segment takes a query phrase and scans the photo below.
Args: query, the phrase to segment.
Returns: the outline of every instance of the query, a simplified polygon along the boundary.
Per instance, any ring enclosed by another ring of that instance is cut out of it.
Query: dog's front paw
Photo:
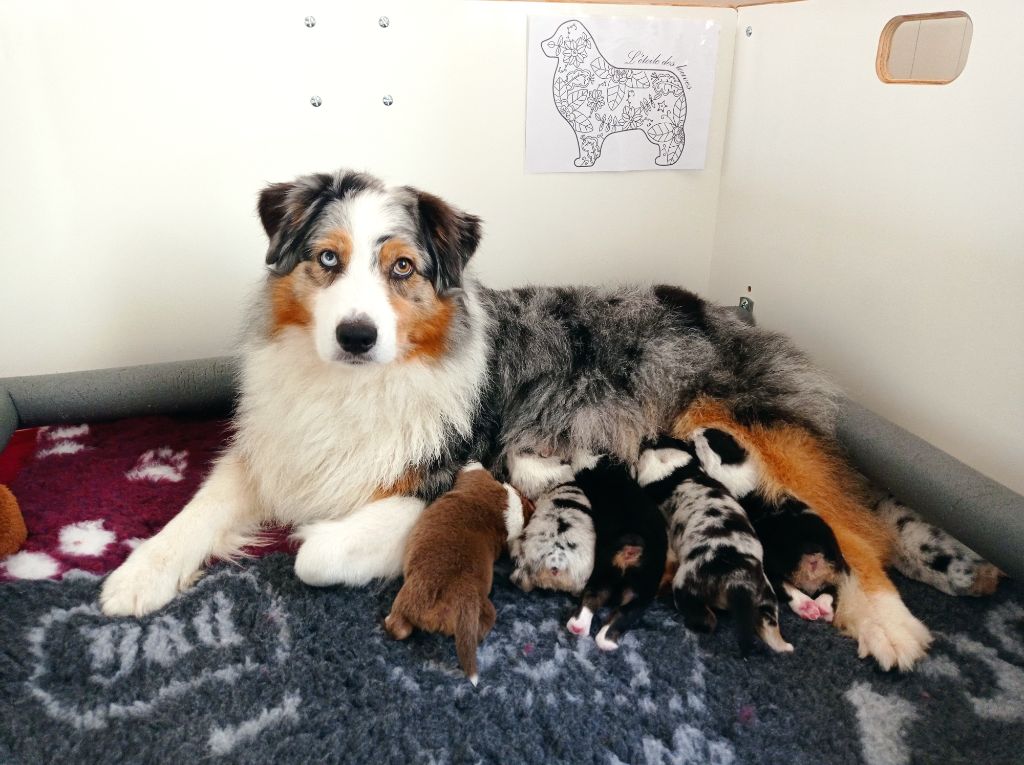
[[[842,593],[839,602],[840,609],[836,616],[836,622],[845,633],[857,638],[859,658],[873,657],[884,670],[895,668],[905,671],[910,670],[917,661],[924,657],[932,639],[928,628],[912,615],[895,592],[878,592],[867,594],[860,594],[853,609],[847,610]]]
[[[109,616],[142,616],[161,608],[173,599],[178,592],[188,587],[195,579],[195,571],[185,571],[158,546],[162,543],[156,539],[151,539],[139,546],[120,567],[108,575],[102,586],[99,598],[102,611]]]

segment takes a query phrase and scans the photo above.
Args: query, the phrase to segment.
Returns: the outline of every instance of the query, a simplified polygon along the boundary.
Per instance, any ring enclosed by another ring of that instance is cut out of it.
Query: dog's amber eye
[[[411,260],[407,258],[401,257],[396,260],[392,267],[391,272],[392,276],[397,279],[405,279],[409,277],[414,273],[415,269]]]
[[[339,263],[337,254],[330,250],[324,250],[318,254],[318,261],[323,268],[330,269],[336,269]]]

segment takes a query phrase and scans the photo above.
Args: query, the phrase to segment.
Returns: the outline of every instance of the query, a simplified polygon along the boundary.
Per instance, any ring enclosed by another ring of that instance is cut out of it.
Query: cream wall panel
[[[1019,97],[1024,54],[1017,31],[1024,25],[1024,6],[1014,0],[969,0],[955,5],[973,18],[973,40],[964,73],[949,85],[885,85],[876,78],[874,64],[879,32],[892,15],[950,10],[941,4],[908,0],[897,7],[883,0],[812,0],[802,3],[740,10],[738,29],[753,28],[751,38],[739,32],[710,295],[732,301],[750,285],[761,323],[790,333],[861,402],[1019,492],[1024,488],[1024,248],[1024,100]]]
[[[736,18],[733,10],[454,1],[260,2],[17,0],[0,4],[0,249],[3,265],[0,287],[0,376],[54,372],[209,356],[231,351],[249,293],[261,278],[265,242],[254,211],[257,191],[267,182],[341,166],[369,169],[393,182],[421,185],[484,217],[486,236],[476,259],[477,270],[492,286],[544,283],[671,280],[705,291],[708,282]],[[569,15],[583,13],[714,19],[723,27],[707,168],[704,172],[525,175],[523,169],[527,14]],[[307,13],[318,19],[312,30],[303,25]],[[377,24],[382,13],[392,20],[387,30]],[[314,93],[324,102],[318,109],[308,103]],[[384,93],[394,96],[392,107],[381,105]]]

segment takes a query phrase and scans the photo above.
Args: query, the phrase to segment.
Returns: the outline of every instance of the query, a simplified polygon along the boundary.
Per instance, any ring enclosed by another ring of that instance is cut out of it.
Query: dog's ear
[[[478,246],[481,236],[481,222],[478,217],[464,212],[452,206],[437,196],[414,189],[409,189],[416,197],[421,237],[426,248],[433,261],[435,271],[434,282],[436,291],[441,294],[461,288],[463,270]]]
[[[287,210],[286,205],[287,195],[294,187],[294,183],[278,183],[269,185],[260,192],[258,207],[258,212],[268,239],[272,239],[284,220]]]
[[[269,241],[265,262],[277,274],[288,274],[303,258],[304,239],[317,212],[315,203],[322,191],[324,184],[330,181],[330,177],[317,175],[300,179],[296,182],[269,184],[259,195],[258,212]]]
[[[271,184],[264,188],[260,194],[258,204],[258,212],[269,241],[265,262],[275,273],[282,274],[290,272],[298,262],[299,256],[292,253],[294,243],[290,223],[294,218],[294,201],[289,199],[295,190],[296,184],[292,182]]]

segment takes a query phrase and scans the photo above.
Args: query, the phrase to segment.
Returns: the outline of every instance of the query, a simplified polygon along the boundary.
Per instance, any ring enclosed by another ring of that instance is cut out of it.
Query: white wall
[[[265,242],[254,211],[257,192],[267,182],[346,165],[370,170],[393,182],[421,185],[484,217],[487,229],[476,267],[489,284],[669,280],[707,289],[736,17],[730,10],[408,0],[385,2],[261,2],[17,0],[0,4],[0,324],[0,377],[210,356],[230,352],[248,294],[261,277]],[[715,19],[723,26],[707,170],[700,172],[528,176],[523,173],[526,19],[530,12],[632,14]],[[303,25],[307,13],[319,21],[312,30]],[[392,20],[387,30],[376,23],[382,13]],[[317,110],[308,101],[314,93],[324,100]],[[395,98],[389,109],[380,102],[386,92]]]
[[[751,286],[760,323],[789,332],[844,384],[854,398],[1019,492],[1024,490],[1024,101],[1022,97],[1024,6],[1016,0],[964,0],[949,6],[929,0],[812,0],[741,10],[711,285],[711,297],[732,301]],[[946,86],[885,85],[874,74],[875,53],[880,30],[893,15],[954,9],[966,11],[973,19],[974,34],[967,65],[959,79]]]

